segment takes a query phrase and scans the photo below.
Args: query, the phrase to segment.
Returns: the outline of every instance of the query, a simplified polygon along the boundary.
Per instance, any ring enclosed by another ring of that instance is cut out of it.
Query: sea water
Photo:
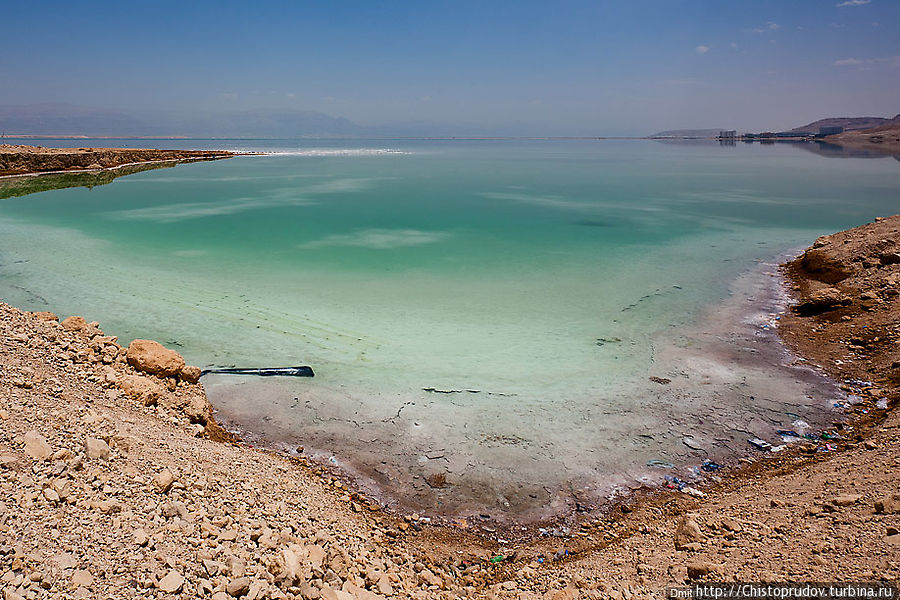
[[[779,442],[774,432],[797,421],[829,422],[840,393],[781,349],[771,331],[781,303],[773,263],[819,236],[896,212],[900,167],[892,157],[852,156],[815,145],[756,145],[680,144],[641,140],[192,140],[151,144],[272,152],[138,173],[95,188],[60,189],[0,201],[0,298],[21,308],[83,315],[126,342],[135,337],[158,339],[200,366],[266,367],[311,365],[317,376],[310,380],[209,376],[203,379],[221,421],[250,438],[336,466],[386,502],[439,515],[493,514],[496,518],[540,518],[601,502],[626,490],[676,476],[689,480],[704,459],[726,462],[746,453],[751,436]],[[111,145],[78,139],[75,145]]]

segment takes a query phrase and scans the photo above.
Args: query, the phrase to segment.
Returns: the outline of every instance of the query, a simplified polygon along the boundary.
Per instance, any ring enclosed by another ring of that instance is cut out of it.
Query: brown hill
[[[845,131],[860,131],[885,126],[896,125],[900,125],[900,113],[892,118],[876,117],[837,117],[821,119],[800,127],[795,128],[789,131],[796,133],[808,132],[813,133],[817,133],[821,127],[843,127]]]
[[[860,131],[847,131],[843,133],[827,137],[826,141],[844,146],[883,152],[896,155],[900,154],[900,122],[894,122],[882,126]]]

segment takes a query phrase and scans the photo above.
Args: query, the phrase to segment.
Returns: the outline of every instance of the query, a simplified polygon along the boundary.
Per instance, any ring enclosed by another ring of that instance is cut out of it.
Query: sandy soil
[[[716,474],[703,499],[674,490],[649,493],[573,530],[550,531],[539,539],[506,540],[453,527],[436,527],[415,515],[392,515],[318,467],[229,441],[211,419],[202,388],[181,366],[168,376],[151,375],[94,324],[42,314],[27,314],[0,303],[0,584],[5,600],[24,598],[343,598],[609,598],[658,597],[667,587],[697,580],[752,581],[898,580],[900,569],[900,413],[888,409],[897,403],[900,215],[823,239],[784,270],[798,299],[796,311],[784,314],[779,331],[806,361],[841,379],[856,402],[824,439],[803,440],[780,452],[760,452],[738,472]]]
[[[233,153],[220,151],[133,149],[89,148],[47,148],[39,146],[15,145],[1,144],[0,149],[0,177],[5,176],[52,172],[92,170],[115,168],[125,165],[171,161],[212,160],[233,157]]]

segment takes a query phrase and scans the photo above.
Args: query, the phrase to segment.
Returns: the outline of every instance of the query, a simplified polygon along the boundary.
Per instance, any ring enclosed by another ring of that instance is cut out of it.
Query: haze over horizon
[[[775,1],[744,3],[641,1],[562,2],[381,4],[369,3],[212,2],[133,4],[18,3],[4,8],[4,52],[0,54],[0,105],[72,104],[181,123],[217,115],[295,110],[314,111],[346,119],[374,131],[447,132],[523,135],[645,135],[665,129],[724,127],[750,130],[789,129],[820,118],[836,116],[894,116],[900,103],[900,46],[893,26],[900,21],[900,3],[885,0]]]

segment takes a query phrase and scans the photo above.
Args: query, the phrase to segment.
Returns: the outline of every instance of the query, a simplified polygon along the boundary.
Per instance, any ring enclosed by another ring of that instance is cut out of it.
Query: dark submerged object
[[[314,373],[311,367],[307,366],[299,366],[295,367],[273,368],[218,368],[205,370],[201,371],[201,376],[212,373],[221,374],[252,375],[267,377],[274,376],[309,377],[314,377]]]

